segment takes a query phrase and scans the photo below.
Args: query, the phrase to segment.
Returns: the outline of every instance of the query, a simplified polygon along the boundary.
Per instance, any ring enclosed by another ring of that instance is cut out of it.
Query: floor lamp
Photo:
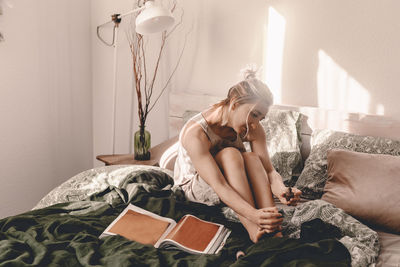
[[[123,14],[114,14],[111,16],[111,20],[97,26],[97,37],[107,46],[113,47],[114,51],[113,62],[113,86],[112,91],[113,95],[112,118],[112,154],[115,155],[115,133],[116,129],[115,125],[116,121],[116,101],[117,79],[117,62],[118,34],[119,25],[123,17],[139,12],[140,12],[135,21],[136,29],[135,27],[136,32],[142,35],[147,35],[164,31],[165,30],[172,26],[175,20],[170,11],[166,9],[156,0],[146,0],[143,6]],[[112,43],[107,42],[100,36],[100,28],[110,23],[114,23]]]

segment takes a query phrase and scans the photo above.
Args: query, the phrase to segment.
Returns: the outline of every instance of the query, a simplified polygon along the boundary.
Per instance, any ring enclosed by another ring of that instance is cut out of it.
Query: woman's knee
[[[244,164],[243,159],[242,153],[237,149],[233,147],[227,147],[218,152],[216,156],[217,161],[221,162],[219,163],[226,162],[233,163],[237,164],[242,165]]]
[[[242,155],[243,159],[246,161],[252,162],[257,161],[261,160],[260,159],[258,155],[254,152],[243,152]]]

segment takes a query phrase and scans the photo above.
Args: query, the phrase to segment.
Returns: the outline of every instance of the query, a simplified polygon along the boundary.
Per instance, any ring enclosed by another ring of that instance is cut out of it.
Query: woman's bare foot
[[[281,232],[277,232],[273,237],[283,237],[282,233]]]
[[[255,224],[246,218],[238,214],[238,216],[243,225],[247,231],[252,242],[257,243],[263,235],[268,234],[266,231],[259,227]],[[280,225],[277,230],[280,232],[274,232],[274,237],[282,237],[282,235],[280,231],[282,230],[282,227]]]
[[[265,234],[266,234],[265,231],[260,228],[256,227],[254,227],[251,232],[249,231],[248,231],[250,239],[253,241],[251,242],[257,243],[261,237]]]
[[[268,233],[264,230],[260,229],[262,228],[257,228],[256,231],[255,231],[252,233],[249,232],[249,236],[251,240],[255,243],[257,243],[263,235],[270,234],[271,233]],[[277,232],[272,236],[275,237],[283,237],[282,233],[281,232]]]
[[[237,260],[241,257],[245,256],[245,253],[242,251],[238,251],[236,254],[236,260]]]

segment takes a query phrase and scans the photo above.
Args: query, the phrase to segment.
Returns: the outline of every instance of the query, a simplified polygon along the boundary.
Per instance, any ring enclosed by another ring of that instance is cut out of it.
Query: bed
[[[289,207],[277,204],[284,217],[282,238],[265,237],[256,244],[252,243],[232,210],[225,206],[208,206],[186,200],[180,188],[173,185],[172,172],[176,145],[171,145],[160,158],[160,167],[124,165],[107,166],[84,171],[71,178],[47,194],[31,211],[0,220],[0,266],[223,266],[400,266],[400,235],[394,231],[379,227],[375,228],[371,221],[340,208],[335,203],[334,197],[327,198],[329,192],[335,192],[334,179],[320,181],[316,179],[310,181],[311,177],[321,175],[318,171],[331,172],[326,167],[328,159],[319,159],[329,150],[335,150],[329,160],[340,163],[342,153],[361,153],[372,141],[374,150],[369,154],[390,154],[400,156],[396,146],[400,146],[400,122],[384,117],[336,112],[304,107],[273,106],[269,120],[265,124],[267,135],[277,137],[269,140],[274,165],[283,176],[286,184],[302,188],[305,193],[300,205],[296,207]],[[134,204],[163,216],[178,220],[185,214],[190,213],[204,219],[221,223],[231,229],[232,233],[223,249],[217,255],[195,255],[176,250],[163,250],[131,241],[119,236],[115,236],[99,239],[101,233],[130,202]],[[184,121],[195,112],[214,102],[216,97],[171,94],[170,107],[170,135],[175,136]],[[246,255],[236,260],[236,253],[241,249]],[[325,192],[325,184],[330,184],[333,190]],[[382,150],[377,144],[388,144],[389,139],[389,146]],[[396,211],[396,207],[385,207],[392,213]],[[351,154],[350,159],[358,158],[358,154]],[[398,192],[397,187],[393,184],[393,191]],[[354,147],[348,144],[359,144]]]

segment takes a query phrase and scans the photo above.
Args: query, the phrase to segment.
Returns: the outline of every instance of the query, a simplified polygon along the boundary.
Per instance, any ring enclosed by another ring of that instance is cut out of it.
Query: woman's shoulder
[[[206,135],[203,129],[199,123],[193,120],[189,120],[184,126],[181,131],[181,138],[191,138],[200,137],[204,135]]]
[[[202,127],[195,121],[188,121],[182,129],[181,132],[180,136],[180,140],[183,146],[185,147],[189,144],[200,142],[204,144],[209,144],[210,142],[207,135],[204,131]]]

